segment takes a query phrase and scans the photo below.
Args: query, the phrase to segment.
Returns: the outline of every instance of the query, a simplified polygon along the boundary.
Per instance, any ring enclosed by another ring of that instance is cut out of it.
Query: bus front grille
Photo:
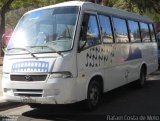
[[[12,81],[45,81],[47,77],[47,75],[12,75],[10,76],[11,80]]]
[[[42,97],[43,91],[44,90],[36,89],[16,89],[13,91],[15,96],[19,96],[32,97]]]

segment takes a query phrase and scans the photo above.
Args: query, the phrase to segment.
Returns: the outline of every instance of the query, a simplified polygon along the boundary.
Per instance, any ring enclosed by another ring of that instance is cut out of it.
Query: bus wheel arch
[[[98,75],[93,77],[92,77],[89,82],[88,85],[87,89],[86,93],[87,91],[85,103],[87,109],[89,110],[93,110],[97,108],[101,101],[103,92],[103,80],[102,76]]]

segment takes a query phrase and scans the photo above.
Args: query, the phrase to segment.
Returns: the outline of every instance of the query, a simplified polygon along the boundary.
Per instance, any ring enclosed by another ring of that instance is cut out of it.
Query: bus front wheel
[[[92,110],[96,109],[100,102],[102,95],[101,89],[101,85],[99,81],[98,80],[97,82],[95,77],[94,80],[93,78],[89,84],[88,89],[86,102],[85,103],[87,107],[87,109],[91,111]]]

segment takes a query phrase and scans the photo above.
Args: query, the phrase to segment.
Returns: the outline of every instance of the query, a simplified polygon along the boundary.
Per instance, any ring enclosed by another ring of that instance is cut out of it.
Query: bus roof
[[[133,19],[139,21],[150,22],[152,23],[153,21],[148,17],[144,16],[129,12],[121,10],[118,9],[105,6],[104,6],[97,4],[89,2],[75,1],[68,1],[70,2],[65,2],[57,4],[44,7],[40,8],[27,12],[28,13],[39,10],[47,9],[55,7],[70,6],[78,6],[82,8],[82,11],[92,11],[99,12],[104,14],[113,15],[111,16],[116,16],[128,19]]]

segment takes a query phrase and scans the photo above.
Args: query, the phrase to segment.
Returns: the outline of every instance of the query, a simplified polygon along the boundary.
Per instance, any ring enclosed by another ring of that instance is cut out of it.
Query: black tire
[[[31,108],[42,109],[42,108],[46,108],[46,106],[41,104],[28,104]]]
[[[101,100],[102,94],[102,90],[100,82],[96,81],[96,77],[94,80],[93,78],[89,84],[87,94],[87,98],[85,102],[87,110],[91,111],[97,108]]]
[[[138,81],[137,79],[137,83],[136,83],[138,88],[143,88],[145,84],[146,80],[146,68],[144,67],[142,67],[140,73],[140,77]]]

